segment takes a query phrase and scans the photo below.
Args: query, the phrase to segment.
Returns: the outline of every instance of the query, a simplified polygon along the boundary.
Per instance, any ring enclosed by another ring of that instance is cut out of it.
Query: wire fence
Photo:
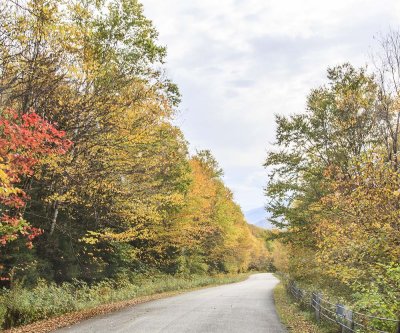
[[[334,303],[323,297],[322,293],[316,292],[311,292],[299,288],[295,282],[289,282],[287,286],[288,293],[301,305],[308,308],[315,313],[316,320],[319,322],[323,320],[330,322],[338,326],[340,333],[365,333],[373,332],[376,333],[400,333],[400,320],[389,318],[384,318],[356,312],[342,304]]]

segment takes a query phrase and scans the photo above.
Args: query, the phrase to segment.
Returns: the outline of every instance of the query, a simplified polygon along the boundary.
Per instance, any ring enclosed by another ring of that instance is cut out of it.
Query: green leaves
[[[331,292],[342,295],[361,309],[388,317],[394,316],[398,308],[397,278],[398,271],[391,264],[400,258],[398,242],[400,238],[398,222],[400,214],[398,200],[400,186],[396,155],[389,152],[397,147],[388,143],[388,132],[394,133],[395,119],[382,112],[381,101],[386,101],[374,80],[363,68],[357,69],[347,64],[328,69],[328,85],[312,90],[307,100],[307,110],[300,114],[287,117],[277,116],[277,139],[274,150],[269,153],[264,166],[270,171],[270,178],[265,192],[268,199],[267,207],[272,214],[272,221],[278,226],[285,229],[281,234],[282,241],[286,242],[289,252],[289,273],[296,279]]]

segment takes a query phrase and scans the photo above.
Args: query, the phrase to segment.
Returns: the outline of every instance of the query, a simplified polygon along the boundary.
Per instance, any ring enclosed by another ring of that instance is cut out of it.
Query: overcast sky
[[[275,134],[274,114],[290,114],[304,110],[306,97],[310,89],[324,83],[327,68],[347,61],[359,67],[368,62],[372,51],[377,45],[375,37],[399,26],[400,20],[400,0],[192,0],[142,0],[146,16],[152,20],[160,35],[160,42],[168,47],[167,68],[169,76],[179,85],[184,100],[177,121],[189,142],[192,152],[198,149],[211,149],[225,172],[224,181],[233,190],[236,200],[245,211],[265,205],[263,189],[268,179],[262,165]]]

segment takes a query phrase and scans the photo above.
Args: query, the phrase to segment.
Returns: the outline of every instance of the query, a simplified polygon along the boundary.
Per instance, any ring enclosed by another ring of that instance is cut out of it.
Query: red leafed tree
[[[25,114],[21,115],[13,109],[8,109],[4,111],[0,111],[0,246],[6,245],[7,243],[20,237],[26,237],[28,247],[32,247],[32,240],[43,232],[40,229],[32,227],[27,221],[23,219],[22,212],[29,198],[23,188],[22,183],[34,175],[35,168],[42,160],[51,155],[56,154],[65,154],[72,144],[69,140],[65,139],[65,132],[56,129],[54,125],[42,118],[32,110]]]

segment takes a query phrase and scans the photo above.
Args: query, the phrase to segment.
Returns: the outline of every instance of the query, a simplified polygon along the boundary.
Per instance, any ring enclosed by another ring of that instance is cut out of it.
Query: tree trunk
[[[57,220],[59,209],[59,202],[57,199],[54,203],[53,207],[54,209],[53,216],[51,224],[50,234],[51,236],[54,232],[55,227],[57,222]]]

